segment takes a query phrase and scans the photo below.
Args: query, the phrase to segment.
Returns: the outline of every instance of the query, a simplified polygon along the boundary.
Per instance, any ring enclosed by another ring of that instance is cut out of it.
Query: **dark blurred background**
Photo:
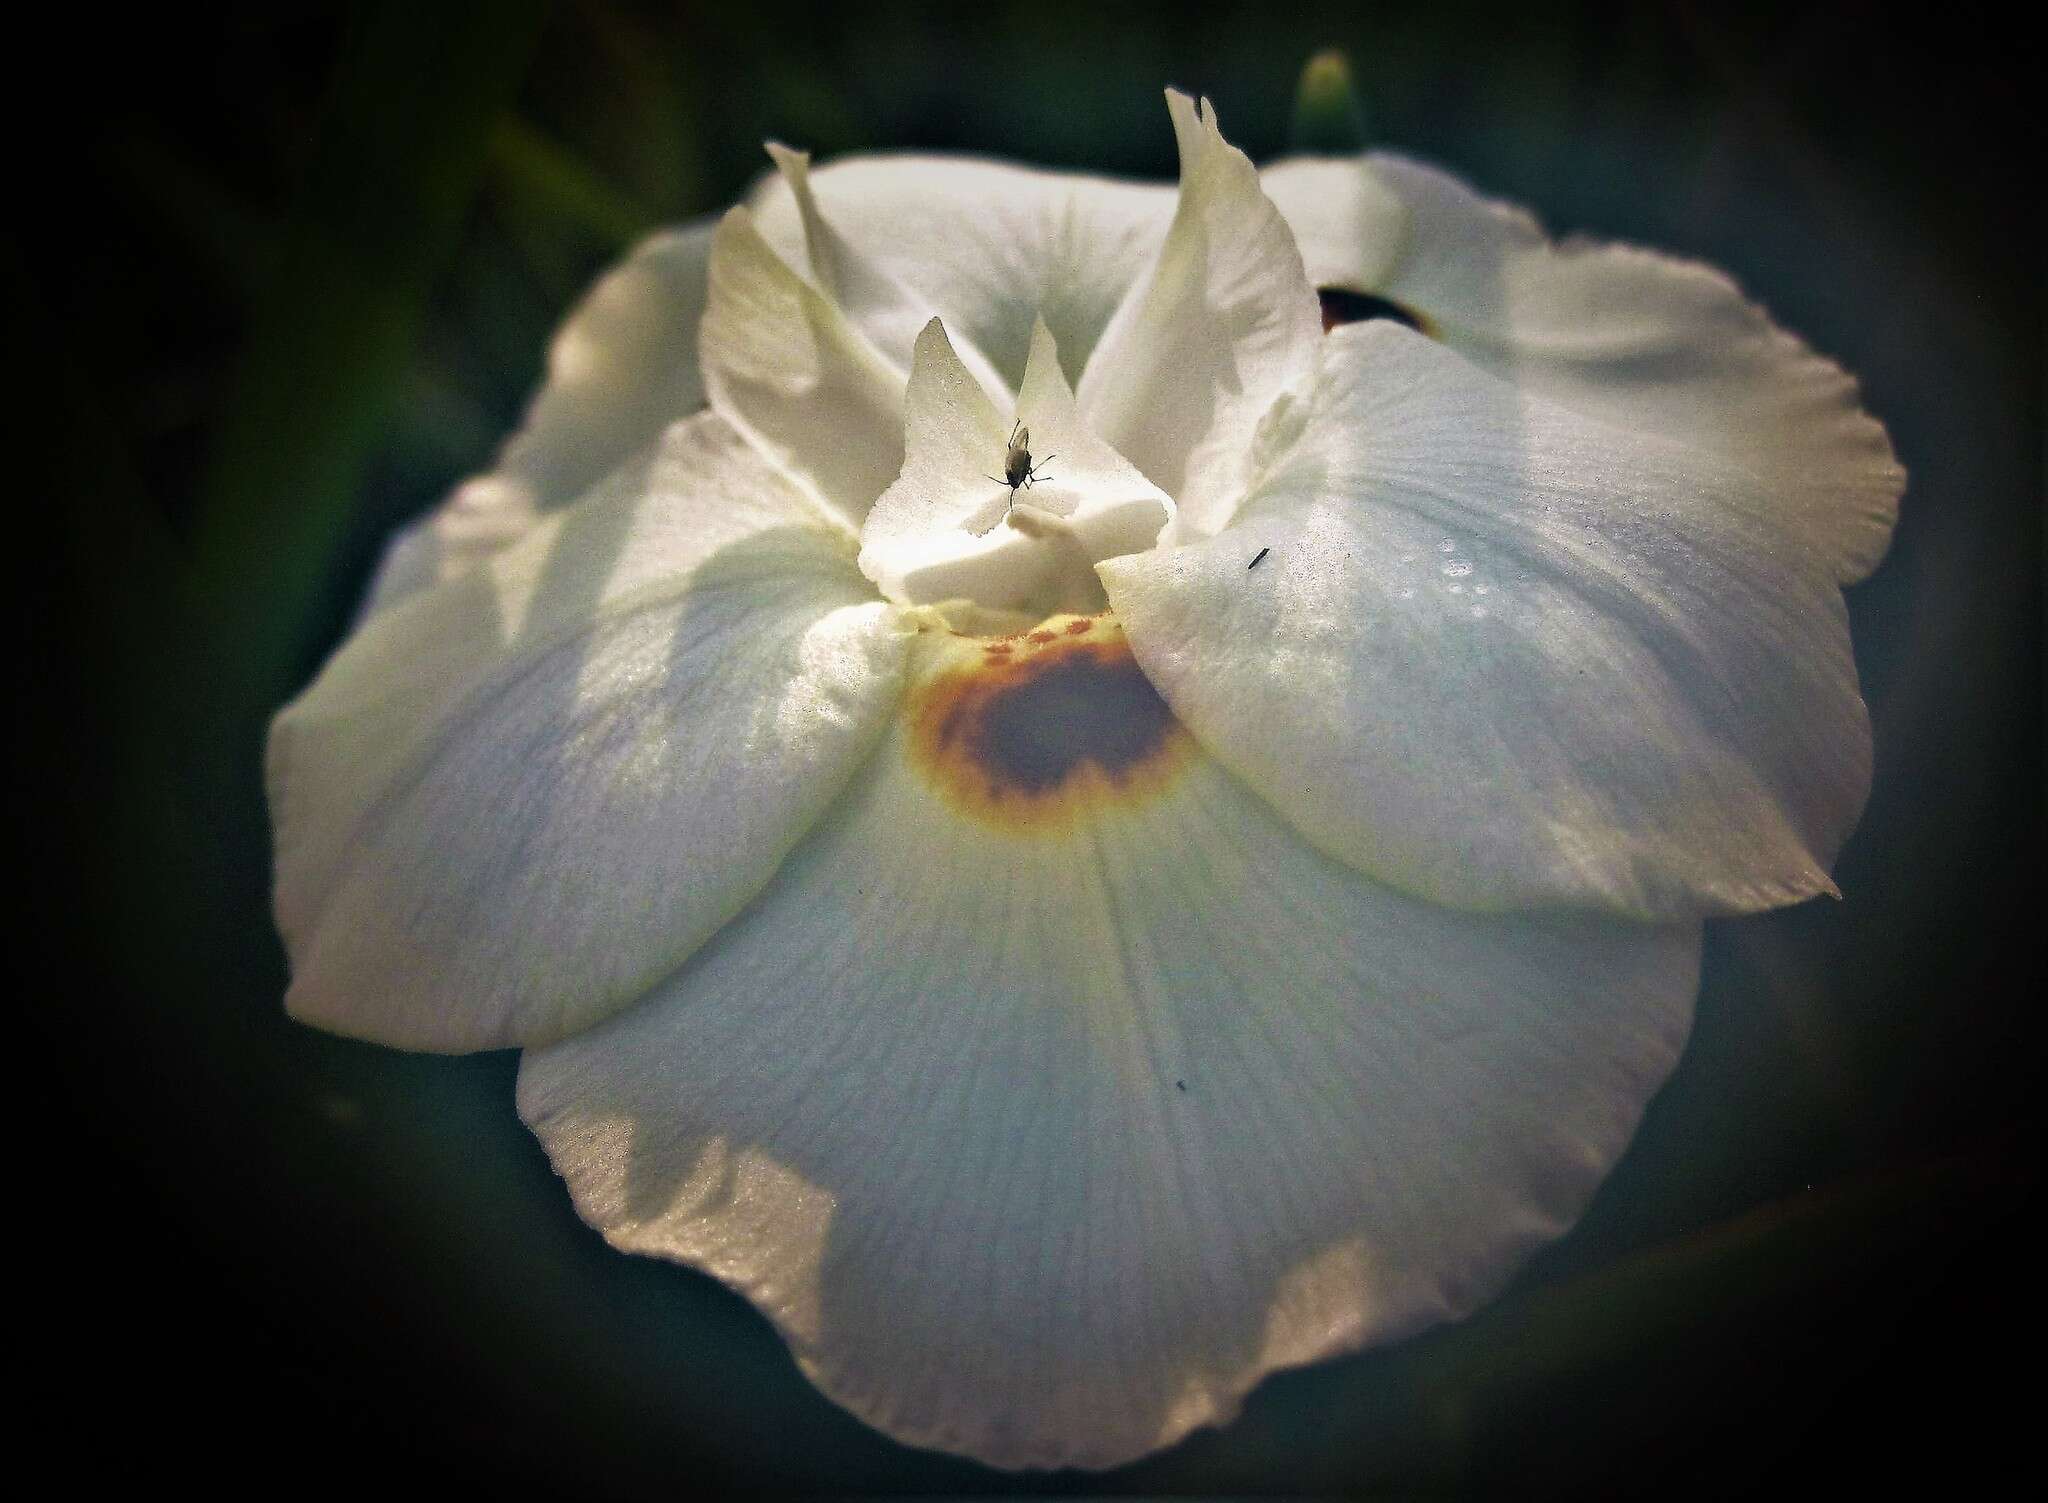
[[[14,48],[15,213],[4,258],[31,481],[17,497],[21,661],[14,801],[22,882],[17,1231],[31,1431],[74,1478],[193,1479],[223,1491],[391,1487],[651,1498],[733,1487],[819,1491],[1697,1491],[1795,1480],[1828,1486],[1923,1465],[1954,1486],[2011,1463],[2033,1428],[2039,1304],[2032,1237],[2041,837],[2042,248],[2033,51],[1964,4],[1879,21],[1865,6],[1133,6],[880,4],[857,10],[615,3],[279,4],[45,17],[51,40]],[[886,1442],[819,1398],[752,1310],[702,1277],[614,1254],[582,1226],[511,1104],[515,1057],[411,1058],[320,1036],[284,1020],[257,762],[264,719],[336,642],[383,533],[488,460],[538,376],[548,333],[588,279],[648,227],[724,207],[763,169],[767,134],[821,152],[923,147],[1165,178],[1175,169],[1162,85],[1210,93],[1229,136],[1261,161],[1285,151],[1298,70],[1327,45],[1349,50],[1374,142],[1435,160],[1565,229],[1635,240],[1713,261],[1862,380],[1912,476],[1894,551],[1849,603],[1877,739],[1877,790],[1836,874],[1846,899],[1711,927],[1696,1036],[1630,1152],[1578,1228],[1466,1325],[1267,1382],[1235,1425],[1108,1476],[1008,1476]]]

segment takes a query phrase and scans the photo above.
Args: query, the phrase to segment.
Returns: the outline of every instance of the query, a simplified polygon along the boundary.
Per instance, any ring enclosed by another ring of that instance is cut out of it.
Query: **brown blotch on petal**
[[[1322,328],[1325,334],[1342,325],[1374,319],[1387,319],[1401,324],[1433,338],[1437,336],[1425,315],[1383,297],[1336,287],[1317,288],[1317,295],[1321,310]]]
[[[1016,658],[985,653],[934,675],[913,690],[907,703],[913,760],[953,806],[994,826],[1022,833],[1063,829],[1088,812],[1148,798],[1168,784],[1191,752],[1193,742],[1140,669],[1120,631],[1109,627],[1092,637],[1093,623],[1084,618],[1028,634],[1036,648]]]

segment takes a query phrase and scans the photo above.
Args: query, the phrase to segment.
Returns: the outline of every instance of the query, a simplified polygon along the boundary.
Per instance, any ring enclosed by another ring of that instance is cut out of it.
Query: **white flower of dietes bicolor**
[[[754,1301],[827,1394],[891,1436],[1009,1466],[1116,1464],[1229,1416],[1261,1376],[1467,1313],[1577,1217],[1681,1051],[1697,985],[1701,922],[1832,892],[1828,869],[1866,799],[1871,749],[1840,596],[1884,551],[1903,475],[1851,382],[1705,268],[1622,247],[1550,243],[1528,217],[1392,155],[1251,165],[1192,99],[1168,95],[1182,165],[1178,190],[934,157],[858,159],[818,171],[789,150],[746,207],[654,239],[601,281],[555,340],[547,382],[498,465],[393,545],[355,634],[275,724],[268,759],[292,1013],[323,1028],[413,1049],[525,1048],[517,1099],[588,1221],[616,1246],[706,1269]]]

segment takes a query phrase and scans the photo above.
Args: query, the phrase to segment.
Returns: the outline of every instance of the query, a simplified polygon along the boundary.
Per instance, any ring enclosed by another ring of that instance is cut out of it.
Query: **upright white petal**
[[[1427,318],[1432,334],[1477,363],[1528,390],[1619,427],[1662,434],[1753,469],[1770,488],[1782,525],[1827,557],[1840,583],[1867,576],[1886,550],[1905,478],[1881,424],[1862,410],[1856,380],[1773,321],[1719,270],[1634,247],[1572,239],[1554,245],[1526,211],[1482,197],[1437,168],[1376,153],[1359,161],[1290,161],[1268,167],[1263,182],[1313,258],[1316,283],[1382,295]],[[1400,254],[1389,263],[1386,249],[1399,232]],[[1351,212],[1363,202],[1380,206],[1368,216]]]
[[[268,771],[277,847],[275,910],[292,959],[291,1012],[331,1030],[419,1049],[460,1050],[548,1040],[587,1025],[634,1000],[751,899],[872,746],[899,695],[906,634],[852,566],[852,538],[831,528],[714,414],[673,427],[658,450],[481,567],[375,615],[272,726]]]
[[[1081,410],[1096,431],[1177,502],[1179,527],[1199,537],[1223,526],[1249,480],[1256,425],[1282,392],[1305,377],[1313,364],[1321,317],[1293,238],[1244,155],[1223,140],[1208,106],[1169,90],[1167,97],[1180,150],[1182,182],[1173,224],[1149,274],[1129,291],[1078,384]]]
[[[1749,473],[1655,436],[1602,426],[1484,374],[1440,345],[1393,323],[1375,322],[1336,330],[1300,437],[1224,534],[1193,547],[1108,561],[1099,570],[1145,670],[1197,736],[1325,850],[1412,893],[1481,909],[1587,904],[1655,918],[1751,910],[1833,890],[1825,871],[1861,811],[1870,775],[1869,733],[1831,563],[1784,526],[1772,494]]]
[[[1022,382],[1034,319],[1041,315],[1058,342],[1069,376],[1077,377],[1120,301],[1149,268],[1174,212],[1175,191],[1166,184],[1126,182],[969,159],[903,155],[844,159],[809,173],[818,208],[840,239],[942,318],[957,343],[986,352],[1010,388]],[[787,178],[768,177],[749,199],[763,234],[792,265],[806,265],[805,216]]]
[[[366,613],[456,574],[516,541],[545,513],[574,500],[655,441],[667,425],[704,407],[704,391],[698,374],[697,333],[702,314],[713,224],[702,221],[653,234],[595,283],[552,338],[544,383],[532,400],[520,430],[506,443],[491,471],[464,482],[439,508],[393,537],[370,589]]]
[[[835,1399],[894,1437],[1008,1466],[1113,1465],[1227,1417],[1266,1372],[1408,1333],[1471,1309],[1576,1217],[1677,1057],[1696,981],[1697,930],[1460,914],[1404,897],[1316,853],[1192,744],[1134,670],[1111,621],[1080,618],[1006,644],[924,636],[903,721],[763,897],[638,1008],[522,1062],[519,1103],[587,1217],[617,1246],[697,1265],[739,1289],[776,1322],[806,1373]]]
[[[854,529],[901,468],[904,377],[845,316],[829,296],[785,263],[757,232],[746,210],[735,208],[722,219],[712,243],[708,300],[699,335],[703,377],[713,408],[824,507]]]

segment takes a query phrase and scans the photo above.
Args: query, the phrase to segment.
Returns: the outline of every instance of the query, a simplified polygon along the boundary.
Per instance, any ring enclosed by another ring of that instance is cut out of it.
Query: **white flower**
[[[1839,592],[1883,551],[1903,477],[1846,376],[1771,324],[1716,273],[1621,247],[1552,247],[1527,219],[1395,157],[1285,162],[1259,176],[1190,99],[1169,94],[1183,177],[1173,191],[959,160],[873,158],[820,171],[776,147],[780,175],[718,223],[657,237],[598,285],[555,342],[548,383],[497,467],[394,545],[358,631],[272,731],[278,918],[293,959],[292,1012],[322,1027],[416,1049],[526,1048],[518,1100],[588,1220],[616,1245],[705,1268],[756,1302],[825,1392],[893,1436],[1007,1465],[1114,1464],[1224,1418],[1266,1372],[1405,1334],[1472,1309],[1576,1217],[1678,1056],[1695,992],[1701,919],[1815,895],[1866,797],[1870,747]],[[1002,479],[1013,434],[1038,474],[1015,491]]]

